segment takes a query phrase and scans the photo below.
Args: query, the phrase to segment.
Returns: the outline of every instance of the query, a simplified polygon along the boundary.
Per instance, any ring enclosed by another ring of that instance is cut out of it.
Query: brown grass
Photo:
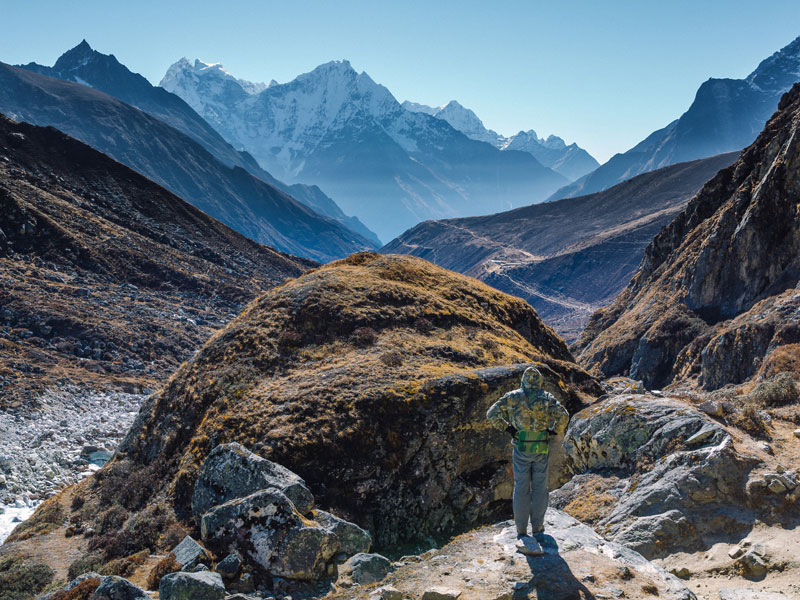
[[[157,590],[159,586],[161,578],[170,573],[176,572],[181,570],[181,564],[176,561],[175,554],[171,552],[156,565],[150,572],[147,579],[147,589],[152,590]]]
[[[6,542],[20,541],[36,535],[41,535],[55,530],[62,526],[66,517],[65,513],[61,505],[60,494],[44,501],[37,509],[31,517],[19,525],[7,539]]]

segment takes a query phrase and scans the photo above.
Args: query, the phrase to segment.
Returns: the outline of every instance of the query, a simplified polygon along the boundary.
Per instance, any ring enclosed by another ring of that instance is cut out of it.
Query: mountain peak
[[[52,68],[57,71],[65,71],[75,69],[85,65],[96,55],[102,56],[93,49],[84,38],[80,43],[60,56]]]
[[[800,36],[761,62],[755,70],[746,78],[747,82],[762,90],[769,90],[784,91],[792,86],[795,81],[800,77]]]

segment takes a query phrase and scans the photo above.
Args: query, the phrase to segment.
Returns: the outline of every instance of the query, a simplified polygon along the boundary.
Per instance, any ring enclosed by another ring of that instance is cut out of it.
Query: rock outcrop
[[[721,540],[738,539],[751,526],[757,510],[765,505],[761,496],[748,491],[749,477],[759,461],[738,452],[729,433],[725,428],[685,402],[646,395],[624,395],[610,398],[582,411],[573,417],[565,437],[566,471],[573,478],[553,494],[554,505],[590,522],[607,537],[634,549],[649,558],[658,558],[679,551],[693,551],[706,548]]]
[[[535,361],[545,373],[547,385],[572,412],[582,407],[583,400],[602,391],[594,380],[574,364],[566,345],[538,317],[528,304],[472,280],[411,257],[359,254],[300,276],[257,300],[178,371],[162,390],[150,397],[116,455],[95,480],[82,485],[87,498],[83,514],[98,515],[117,497],[111,485],[146,477],[150,485],[147,511],[163,510],[161,519],[192,523],[192,500],[203,462],[219,444],[237,442],[266,459],[285,466],[307,482],[319,506],[371,532],[377,549],[400,542],[434,537],[506,514],[511,491],[509,436],[490,427],[484,417],[488,406],[501,394],[518,386],[524,368]],[[133,506],[129,523],[144,509]]]
[[[526,557],[514,551],[516,539],[513,523],[509,521],[478,529],[458,537],[440,549],[401,561],[395,570],[378,584],[348,589],[330,595],[331,600],[365,600],[374,598],[455,599],[486,598],[490,599],[545,598],[552,600],[571,600],[577,598],[641,598],[654,597],[673,600],[694,600],[695,596],[681,581],[627,547],[604,539],[592,530],[561,511],[549,509],[545,519],[544,557]]]
[[[692,380],[707,390],[791,368],[800,336],[797,313],[799,297],[795,289],[800,279],[800,213],[796,202],[800,169],[800,86],[796,86],[782,98],[778,109],[756,141],[742,153],[737,162],[709,181],[675,220],[661,232],[647,248],[642,263],[630,284],[611,305],[594,314],[577,346],[582,364],[605,376],[624,374],[643,380],[647,387],[661,387],[678,380]]]

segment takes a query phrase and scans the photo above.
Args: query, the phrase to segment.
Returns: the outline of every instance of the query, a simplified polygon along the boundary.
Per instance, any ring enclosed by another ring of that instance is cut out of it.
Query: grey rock
[[[573,417],[565,437],[566,469],[574,475],[600,470],[612,470],[623,478],[614,494],[617,499],[597,524],[615,541],[625,544],[649,558],[664,556],[679,549],[693,551],[704,547],[704,534],[719,535],[720,530],[735,535],[746,528],[748,519],[738,511],[747,505],[746,487],[749,473],[758,462],[737,454],[728,431],[692,406],[674,399],[627,395],[614,397],[585,409]],[[576,486],[568,484],[552,494],[554,506],[563,507],[574,494]]]
[[[753,548],[744,553],[736,562],[745,577],[753,579],[760,579],[766,576],[768,571],[768,567],[766,559],[762,552],[755,548]]]
[[[209,557],[206,551],[199,543],[189,536],[187,536],[171,551],[175,555],[175,559],[181,566],[181,570],[190,571],[201,562],[209,560]]]
[[[204,462],[194,489],[192,500],[192,512],[197,521],[212,507],[236,498],[241,498],[263,489],[278,489],[290,499],[301,514],[306,514],[313,508],[314,498],[302,478],[285,467],[256,455],[237,443],[219,445],[213,449]]]
[[[339,541],[339,551],[349,555],[369,552],[372,542],[371,534],[354,523],[345,520],[325,511],[319,510],[313,510],[313,517],[322,527],[336,535]]]
[[[370,595],[370,599],[374,598],[377,600],[402,600],[402,594],[397,588],[390,586],[384,586],[375,590],[374,594]]]
[[[383,580],[393,569],[391,561],[379,554],[374,554],[359,553],[352,557],[340,567],[340,575],[345,577],[357,584],[365,584],[374,583]]]
[[[201,519],[201,533],[204,543],[220,554],[238,551],[248,565],[256,565],[270,575],[295,579],[318,579],[324,576],[326,563],[337,552],[338,540],[334,534],[320,527],[309,526],[295,509],[293,503],[281,492],[275,489],[268,489],[240,498],[231,500],[208,511]]]
[[[104,579],[100,585],[91,596],[91,600],[148,600],[150,598],[146,592],[131,582],[121,577],[113,576],[109,576]]]
[[[215,570],[225,578],[232,578],[236,576],[242,564],[242,562],[238,554],[234,553],[231,553],[218,563]]]
[[[159,587],[159,600],[225,600],[225,588],[220,575],[212,572],[189,573],[185,572],[179,572],[166,575],[161,579]]]

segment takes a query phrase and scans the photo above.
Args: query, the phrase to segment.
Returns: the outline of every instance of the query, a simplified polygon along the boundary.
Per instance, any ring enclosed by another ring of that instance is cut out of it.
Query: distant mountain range
[[[671,166],[640,175],[597,194],[538,204],[488,216],[424,222],[406,232],[385,246],[380,252],[410,254],[424,258],[441,266],[475,277],[501,290],[527,300],[549,325],[569,341],[576,339],[594,310],[610,302],[627,284],[641,260],[644,249],[660,229],[679,212],[708,179],[735,160],[737,152]]]
[[[574,143],[567,145],[563,139],[551,134],[547,139],[539,138],[534,130],[522,131],[515,135],[507,138],[485,127],[483,123],[472,110],[464,107],[454,100],[440,107],[433,107],[408,101],[403,102],[402,106],[408,110],[428,114],[444,120],[472,139],[487,142],[502,150],[517,150],[530,153],[540,162],[568,179],[573,181],[597,168],[599,164],[588,152]]]
[[[469,138],[444,120],[425,113],[406,110],[385,87],[374,82],[366,73],[357,73],[346,60],[326,63],[286,84],[255,84],[234,78],[219,65],[182,59],[170,67],[160,85],[182,98],[236,148],[251,153],[262,167],[287,182],[303,181],[318,184],[335,198],[344,211],[358,216],[383,239],[389,239],[425,219],[483,214],[540,201],[568,182],[567,178],[544,166],[528,152],[501,151],[494,145]]]
[[[40,74],[86,85],[104,92],[153,116],[188,136],[198,143],[224,165],[230,167],[238,166],[290,195],[323,215],[333,218],[366,238],[378,243],[377,237],[356,218],[346,216],[335,202],[321,191],[318,187],[300,184],[288,185],[276,179],[266,171],[247,153],[237,151],[228,143],[201,117],[179,97],[151,84],[142,76],[132,72],[112,55],[106,55],[93,50],[84,39],[79,45],[67,51],[58,59],[53,67],[30,63],[21,67]]]
[[[550,199],[573,197],[600,191],[638,174],[673,164],[741,149],[753,142],[777,107],[781,97],[800,77],[800,36],[791,43],[760,63],[746,79],[709,79],[701,85],[689,109],[680,117],[663,128],[652,133],[644,140],[626,152],[615,156],[591,173],[555,192]]]

